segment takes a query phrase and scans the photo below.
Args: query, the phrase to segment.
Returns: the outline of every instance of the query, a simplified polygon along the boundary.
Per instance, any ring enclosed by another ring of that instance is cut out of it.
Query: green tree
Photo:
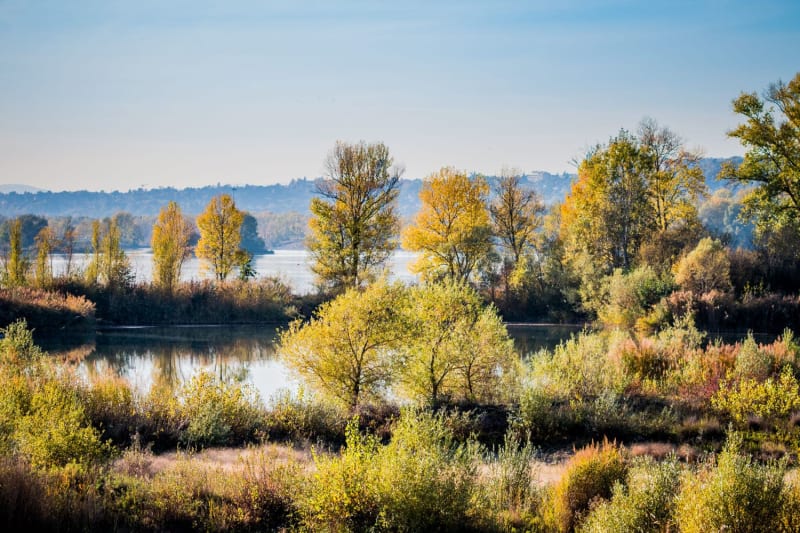
[[[396,208],[400,170],[394,166],[388,149],[383,143],[367,144],[363,141],[357,144],[337,143],[327,160],[328,178],[318,183],[317,192],[321,197],[312,199],[310,207],[312,217],[309,222],[310,234],[306,241],[313,260],[311,267],[322,289],[336,292],[349,287],[359,287],[375,279],[397,244],[395,237],[399,230]]]
[[[698,164],[701,155],[684,149],[682,138],[666,127],[660,126],[654,119],[646,118],[640,123],[638,135],[642,150],[650,156],[647,160],[650,164],[648,171],[648,193],[653,209],[656,231],[665,232],[671,229],[697,220],[697,203],[707,192],[704,174]]]
[[[36,286],[44,288],[48,286],[52,280],[51,252],[55,242],[55,238],[50,227],[43,227],[40,231],[36,238],[37,250],[36,264],[34,273]]]
[[[104,221],[105,230],[100,244],[101,258],[99,271],[101,279],[108,287],[117,288],[122,288],[131,284],[133,277],[129,259],[121,247],[121,236],[120,229],[117,217],[115,216]]]
[[[192,225],[184,217],[178,204],[171,201],[167,206],[161,209],[156,223],[153,227],[153,232],[151,244],[153,251],[153,281],[160,287],[170,290],[179,282],[183,263],[190,253],[188,245],[192,230]]]
[[[241,248],[252,254],[262,253],[266,251],[266,246],[263,238],[260,237],[258,233],[258,222],[254,216],[247,212],[243,212],[243,220],[240,232],[241,239],[240,244]]]
[[[753,183],[757,185],[747,197],[745,203],[748,213],[761,225],[789,224],[796,227],[800,226],[800,72],[787,84],[780,82],[770,85],[762,99],[756,93],[742,93],[733,103],[733,110],[747,120],[729,133],[730,137],[738,138],[747,151],[741,165],[737,167],[727,163],[720,173],[720,177],[748,184]]]
[[[402,285],[379,281],[362,290],[351,288],[334,299],[322,305],[308,323],[295,321],[280,335],[280,352],[286,359],[288,365],[301,375],[313,388],[349,408],[354,409],[363,403],[381,397],[392,382],[396,351],[405,334],[400,319],[405,290]]]
[[[425,280],[436,280],[448,277],[467,282],[482,261],[486,260],[491,250],[491,224],[486,202],[488,186],[483,178],[477,177],[471,179],[463,172],[446,167],[426,178],[419,195],[422,205],[413,224],[403,232],[403,246],[408,250],[421,252],[420,259],[410,267],[415,272],[421,273]]]
[[[239,245],[241,237],[240,230],[243,220],[243,213],[236,208],[234,201],[230,195],[225,194],[212,198],[205,210],[197,219],[197,225],[200,231],[200,239],[196,246],[195,255],[209,263],[217,280],[224,281],[237,264]]]
[[[592,259],[592,268],[607,275],[615,268],[630,269],[633,265],[640,246],[653,232],[654,209],[650,201],[647,174],[652,165],[652,157],[647,150],[642,149],[636,138],[623,130],[604,147],[599,145],[580,163],[578,177],[561,208],[561,220],[562,236],[572,254],[585,253]]]
[[[429,283],[412,288],[406,309],[409,332],[402,349],[402,388],[409,399],[435,406],[444,400],[490,401],[502,396],[504,382],[509,379],[515,358],[512,345],[505,327],[492,306],[485,307],[479,295],[467,285],[452,278],[440,283]]]
[[[98,282],[100,269],[101,253],[100,249],[102,237],[101,230],[101,224],[99,220],[93,220],[91,224],[91,237],[90,241],[91,247],[91,257],[88,262],[85,274],[86,281],[91,284],[97,284]]]
[[[13,286],[19,286],[26,284],[26,277],[29,266],[29,262],[23,251],[22,240],[22,221],[18,218],[8,222],[8,232],[10,248],[8,257],[6,263],[6,285]]]

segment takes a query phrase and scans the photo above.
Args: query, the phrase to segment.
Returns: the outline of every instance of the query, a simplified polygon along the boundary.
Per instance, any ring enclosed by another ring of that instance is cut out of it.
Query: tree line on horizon
[[[507,167],[494,180],[446,166],[423,179],[419,195],[420,208],[412,220],[403,220],[398,211],[400,173],[384,143],[337,143],[326,160],[327,178],[316,182],[316,196],[311,201],[306,243],[320,292],[334,297],[349,288],[362,288],[382,275],[389,255],[400,246],[420,254],[411,268],[424,281],[440,281],[448,277],[473,286],[510,316],[601,316],[614,299],[631,299],[642,308],[650,308],[662,298],[690,287],[675,275],[692,250],[725,250],[728,282],[709,285],[689,299],[716,291],[737,296],[796,291],[798,245],[796,154],[798,77],[787,85],[775,84],[764,97],[743,93],[733,106],[747,121],[729,134],[749,149],[741,165],[723,164],[719,177],[745,186],[736,199],[721,188],[710,197],[698,154],[687,149],[678,134],[650,119],[643,119],[635,133],[624,130],[591,150],[581,162],[566,199],[548,210],[538,192],[526,186],[523,172]],[[180,266],[192,244],[217,281],[223,281],[236,269],[245,278],[252,276],[251,253],[239,245],[245,237],[258,240],[256,218],[238,209],[231,195],[214,196],[196,221],[197,235],[175,201],[164,207],[152,227],[155,285],[169,286],[180,278]],[[44,218],[28,215],[3,223],[9,244],[5,259],[5,284],[22,284],[32,261],[34,283],[42,285],[47,277],[48,256],[56,249],[75,254],[76,230],[67,219],[57,236]],[[130,213],[89,223],[87,280],[114,285],[131,284],[120,231],[132,229]],[[753,250],[740,249],[736,230],[724,234],[704,220],[726,218],[729,227],[751,223]],[[633,280],[645,285],[634,295],[617,294]],[[35,261],[26,258],[25,246],[35,249]],[[672,309],[693,302],[671,302]]]

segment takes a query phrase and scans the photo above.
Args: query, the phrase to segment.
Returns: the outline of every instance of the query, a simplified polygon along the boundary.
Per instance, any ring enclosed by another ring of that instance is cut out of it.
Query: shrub
[[[472,521],[471,504],[477,492],[477,469],[478,449],[473,443],[457,444],[441,417],[406,410],[397,423],[392,440],[388,446],[381,446],[375,436],[359,434],[357,420],[353,419],[348,425],[346,446],[338,457],[315,453],[313,458],[318,469],[310,481],[306,494],[300,498],[299,509],[303,524],[309,530],[342,531],[346,530],[457,531],[468,529]]]
[[[545,351],[541,352],[532,358],[530,372],[528,379],[530,385],[542,389],[555,397],[567,399],[595,397],[606,391],[616,394],[622,394],[630,381],[619,359],[608,357],[618,351],[615,347],[629,337],[621,332],[602,332],[600,333],[581,333],[562,343],[554,349],[552,353]]]
[[[672,457],[662,462],[657,462],[648,458],[634,465],[629,471],[626,485],[619,483],[615,484],[611,500],[600,503],[592,509],[579,531],[591,533],[634,531],[642,533],[653,532],[653,533],[675,531],[674,515],[675,499],[680,487],[680,467],[676,458]]]
[[[781,510],[784,499],[783,480],[785,469],[782,464],[761,465],[738,453],[742,442],[741,436],[734,433],[729,438],[715,465],[709,464],[698,473],[685,475],[676,504],[676,521],[681,531],[687,533],[714,531],[727,531],[738,533],[762,531],[766,532],[779,531],[781,526]]]
[[[128,444],[138,424],[138,416],[139,409],[130,384],[124,379],[109,372],[92,378],[88,387],[81,389],[82,400],[87,416],[93,425],[101,430],[105,439],[110,439],[117,444]]]
[[[715,290],[728,293],[732,288],[730,277],[730,261],[727,252],[720,241],[706,237],[701,240],[695,248],[675,265],[674,270],[676,283],[684,290],[690,291],[699,296],[705,293]]]
[[[492,518],[503,530],[520,529],[533,526],[537,518],[535,513],[538,509],[541,498],[540,492],[534,484],[534,472],[532,466],[535,451],[529,441],[523,445],[518,437],[511,432],[507,432],[502,446],[486,459],[487,467],[486,471],[482,476],[481,486],[483,494],[484,503],[482,508],[492,514]]]
[[[593,444],[576,452],[566,465],[566,470],[561,479],[552,489],[546,504],[545,519],[552,528],[561,532],[573,531],[595,500],[611,498],[613,488],[616,483],[624,480],[627,472],[627,467],[621,450],[616,444],[604,441],[602,445]]]
[[[712,399],[712,406],[725,413],[741,426],[747,423],[752,417],[756,417],[771,425],[781,422],[788,423],[790,416],[800,409],[800,386],[790,366],[787,365],[777,379],[771,377],[762,382],[748,378],[735,383],[724,382]]]
[[[189,421],[182,439],[188,444],[201,446],[210,445],[233,444],[254,440],[263,426],[262,411],[260,407],[260,400],[257,393],[251,386],[233,381],[219,379],[209,372],[204,371],[197,374],[181,388],[178,397],[181,406],[182,418]]]
[[[77,393],[73,388],[54,380],[44,382],[42,387],[34,392],[31,398],[30,411],[17,422],[14,438],[20,452],[29,458],[33,466],[43,468],[55,466],[63,466],[69,463],[88,464],[98,459],[107,451],[107,447],[101,442],[99,432],[90,426]]]
[[[295,394],[285,391],[272,398],[265,414],[265,433],[271,440],[288,440],[295,443],[312,442],[322,442],[331,445],[339,446],[345,442],[345,429],[347,422],[344,412],[331,403],[323,403],[308,395],[302,389]]]
[[[381,524],[388,529],[403,531],[461,531],[468,528],[472,520],[470,513],[472,500],[477,491],[477,466],[479,458],[479,449],[473,442],[457,443],[442,417],[423,412],[405,411],[396,425],[391,442],[380,450],[376,482],[379,493]]]
[[[673,287],[671,280],[666,280],[661,277],[648,265],[638,268],[628,273],[618,269],[608,278],[608,302],[598,310],[598,317],[604,325],[629,329],[634,327],[638,319],[645,317],[652,306],[672,291]]]
[[[310,481],[308,491],[299,501],[299,511],[304,525],[311,531],[321,530],[334,531],[364,531],[374,527],[378,520],[380,512],[380,503],[377,491],[377,457],[379,444],[374,436],[359,434],[357,420],[353,419],[348,423],[346,431],[346,444],[340,456],[330,456],[316,451],[313,456],[316,470]]]

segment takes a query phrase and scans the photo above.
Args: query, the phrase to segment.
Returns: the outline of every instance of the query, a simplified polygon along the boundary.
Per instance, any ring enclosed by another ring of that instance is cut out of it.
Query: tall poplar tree
[[[243,212],[236,208],[235,203],[230,195],[225,194],[212,198],[205,210],[197,219],[197,225],[200,231],[200,239],[196,247],[195,253],[197,257],[206,261],[217,280],[224,281],[235,267],[239,264],[240,252],[240,230],[244,217]]]
[[[172,201],[161,210],[154,226],[151,244],[153,251],[153,280],[155,284],[167,290],[171,290],[179,281],[183,262],[190,252],[188,245],[192,229],[191,225],[184,217],[179,206],[176,202]]]
[[[328,177],[316,186],[319,197],[312,199],[310,209],[313,216],[309,222],[310,234],[306,242],[313,259],[311,268],[321,289],[336,292],[352,287],[360,287],[374,280],[397,245],[396,236],[399,230],[399,222],[396,210],[400,169],[394,166],[388,148],[382,143],[368,144],[363,141],[357,144],[338,142],[327,158]]]

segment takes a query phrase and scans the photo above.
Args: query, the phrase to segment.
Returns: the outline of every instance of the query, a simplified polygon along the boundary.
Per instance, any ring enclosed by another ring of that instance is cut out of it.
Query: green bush
[[[458,444],[440,417],[430,414],[408,411],[403,413],[395,428],[392,441],[383,447],[374,436],[360,434],[355,418],[348,424],[346,446],[338,457],[315,452],[314,458],[317,468],[299,505],[303,525],[310,530],[344,531],[348,530],[437,531],[458,531],[467,529],[473,520],[472,503],[477,493],[477,469],[479,450],[475,443]]]
[[[405,411],[396,425],[391,442],[380,450],[378,457],[377,484],[381,505],[380,522],[387,529],[402,531],[459,531],[467,529],[473,518],[471,514],[471,502],[477,491],[477,468],[480,457],[479,448],[474,442],[458,443],[448,429],[443,418],[425,412]]]
[[[534,528],[538,519],[537,513],[541,502],[541,493],[535,483],[533,466],[534,449],[528,440],[523,444],[513,432],[507,432],[502,446],[486,458],[486,468],[480,482],[483,498],[482,513],[490,512],[492,521],[503,530]]]
[[[258,394],[251,386],[237,382],[218,379],[211,372],[204,371],[197,374],[181,388],[178,395],[182,416],[188,423],[182,439],[187,444],[192,446],[229,445],[255,440],[263,429],[263,412]]]
[[[627,472],[627,468],[622,451],[616,444],[605,441],[602,445],[593,444],[576,452],[566,465],[566,470],[558,483],[554,486],[545,502],[545,520],[552,529],[561,532],[571,532],[577,526],[596,500],[611,498],[614,484],[624,480]]]
[[[618,483],[614,486],[611,500],[599,503],[591,512],[578,530],[587,533],[614,533],[626,531],[633,531],[641,533],[665,533],[676,530],[674,519],[675,498],[680,487],[680,467],[676,459],[672,457],[662,462],[657,462],[648,458],[633,465],[629,471],[626,484]]]
[[[43,468],[68,465],[68,463],[89,464],[103,456],[109,448],[101,442],[99,432],[90,426],[76,389],[52,379],[44,383],[42,387],[34,392],[31,398],[30,411],[20,418],[16,426],[14,437],[19,451],[28,458],[33,466]]]
[[[345,442],[345,428],[347,424],[347,420],[343,411],[334,405],[321,402],[308,395],[302,389],[295,394],[286,391],[278,394],[271,399],[265,415],[265,431],[270,440],[286,440],[299,444],[306,442],[320,442],[332,445],[338,446]]]
[[[352,419],[346,429],[346,444],[339,456],[316,452],[313,456],[316,467],[316,471],[311,478],[307,492],[299,501],[299,510],[302,522],[309,531],[364,531],[376,527],[380,513],[380,500],[377,487],[378,459],[379,444],[376,437],[359,433],[357,419]]]
[[[734,433],[729,438],[715,465],[709,464],[697,474],[688,473],[684,477],[676,505],[676,521],[681,531],[687,533],[714,531],[728,531],[732,533],[773,532],[781,530],[782,510],[784,499],[784,464],[762,465],[739,453],[742,441],[741,436]]]

